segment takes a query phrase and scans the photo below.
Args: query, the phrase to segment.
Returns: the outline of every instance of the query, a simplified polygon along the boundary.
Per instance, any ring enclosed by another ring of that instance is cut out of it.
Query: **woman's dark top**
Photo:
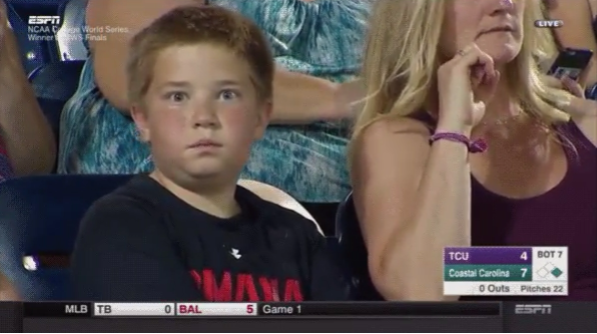
[[[512,199],[501,196],[488,190],[472,176],[471,191],[471,232],[472,246],[522,246],[539,247],[543,246],[568,247],[568,268],[569,294],[564,297],[463,297],[461,300],[565,300],[579,301],[584,300],[597,301],[597,205],[597,148],[587,139],[573,121],[561,126],[557,130],[566,140],[570,141],[574,148],[565,146],[568,168],[563,180],[553,188],[544,194],[529,199]],[[434,128],[435,121],[426,113],[420,113],[415,118]]]
[[[218,218],[196,209],[174,195],[148,176],[138,176],[123,187],[96,202],[88,212],[82,222],[72,261],[74,292],[76,299],[98,301],[263,301],[347,300],[348,289],[341,273],[328,253],[324,237],[317,232],[315,224],[296,213],[264,200],[244,188],[238,187],[236,197],[242,210],[241,214],[229,219]]]
[[[545,297],[545,299],[561,300],[586,300],[597,301],[597,205],[597,150],[572,121],[561,128],[564,136],[573,143],[576,150],[565,147],[568,165],[568,169],[563,180],[556,186],[543,195],[527,199],[512,199],[503,197],[488,190],[473,177],[472,182],[472,246],[567,246],[569,253],[569,293],[567,297]],[[532,297],[532,301],[543,298]]]

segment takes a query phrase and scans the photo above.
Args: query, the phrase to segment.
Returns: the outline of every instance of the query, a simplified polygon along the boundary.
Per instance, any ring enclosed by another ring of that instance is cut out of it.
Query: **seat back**
[[[348,261],[349,259],[344,258],[339,245],[338,240],[336,236],[326,236],[326,247],[332,256],[333,261],[341,271],[343,280],[348,283],[346,287],[345,294],[346,299],[350,300],[354,299],[355,293],[354,288],[351,282],[352,279],[350,271],[347,266]]]
[[[380,301],[384,300],[375,288],[370,278],[368,267],[368,257],[367,250],[362,235],[351,193],[340,205],[336,217],[336,232],[339,250],[344,258],[348,261],[347,265],[352,277],[352,286],[354,295],[357,300],[368,301]]]
[[[55,16],[60,0],[5,0],[7,4],[9,22],[16,37],[23,65],[27,73],[45,64],[58,59],[58,55],[55,41],[52,33],[44,30],[39,30],[35,31],[35,29],[53,29],[53,25],[30,25],[28,22],[30,16]]]
[[[129,180],[131,176],[69,175],[51,175],[11,179],[0,185],[0,256],[0,269],[15,285],[23,298],[34,301],[53,300],[69,300],[70,283],[68,271],[69,259],[78,232],[79,222],[91,204],[99,198],[112,191]]]
[[[88,56],[88,50],[83,41],[85,36],[85,32],[81,29],[85,24],[85,13],[88,1],[89,0],[66,0],[61,6],[58,11],[58,15],[62,18],[62,25],[57,34],[57,46],[61,61],[85,60]]]

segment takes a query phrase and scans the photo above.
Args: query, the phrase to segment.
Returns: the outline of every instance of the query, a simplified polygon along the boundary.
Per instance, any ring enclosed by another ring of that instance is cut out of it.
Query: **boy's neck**
[[[194,188],[182,186],[174,182],[156,169],[150,176],[180,199],[195,208],[208,214],[224,219],[232,217],[240,213],[241,210],[235,198],[236,188],[236,182],[225,185],[206,184]]]

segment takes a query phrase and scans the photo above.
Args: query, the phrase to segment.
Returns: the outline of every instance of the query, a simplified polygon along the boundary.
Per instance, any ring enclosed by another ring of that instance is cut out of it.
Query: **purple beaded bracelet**
[[[434,134],[430,138],[430,142],[432,143],[439,140],[447,140],[455,142],[459,142],[464,144],[467,146],[470,153],[481,153],[487,150],[487,143],[483,139],[479,139],[472,141],[466,136],[458,133],[446,132],[439,132]]]

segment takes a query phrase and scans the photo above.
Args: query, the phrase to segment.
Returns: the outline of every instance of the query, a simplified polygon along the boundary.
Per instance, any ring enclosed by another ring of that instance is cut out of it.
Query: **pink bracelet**
[[[467,146],[470,153],[481,153],[487,150],[487,144],[483,139],[479,139],[472,141],[466,136],[458,133],[448,132],[439,132],[434,134],[430,138],[430,142],[432,143],[439,140],[447,140],[455,142],[459,142],[464,144]]]

